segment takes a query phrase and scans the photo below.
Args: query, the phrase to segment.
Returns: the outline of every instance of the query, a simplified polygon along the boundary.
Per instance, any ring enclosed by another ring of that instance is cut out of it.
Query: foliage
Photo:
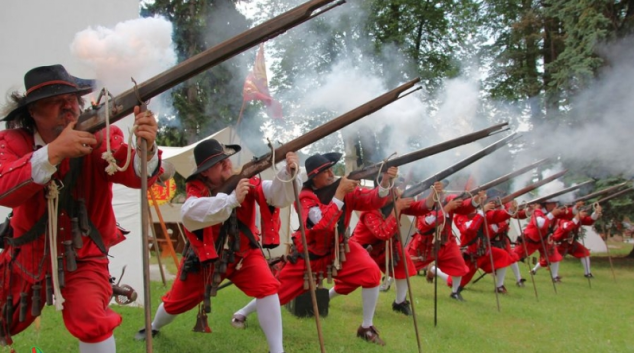
[[[235,122],[238,116],[242,102],[242,84],[246,75],[246,69],[241,63],[240,58],[233,58],[188,80],[172,90],[172,103],[176,112],[176,123],[161,130],[159,142],[190,144]],[[176,49],[178,61],[181,62],[223,41],[248,29],[251,23],[236,9],[235,1],[206,0],[194,1],[172,0],[157,0],[152,3],[143,3],[141,13],[144,17],[160,15],[172,22],[174,30],[173,39]]]
[[[594,226],[597,231],[606,235],[622,234],[624,229],[623,222],[626,219],[634,219],[634,201],[631,196],[633,194],[628,194],[623,196],[601,203],[603,216],[596,221]],[[597,182],[597,191],[627,181],[617,177],[612,177],[601,180]],[[606,197],[604,195],[600,197]]]

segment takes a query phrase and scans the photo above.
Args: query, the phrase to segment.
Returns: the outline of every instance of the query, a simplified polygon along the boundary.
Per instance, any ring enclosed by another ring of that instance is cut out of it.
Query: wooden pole
[[[156,213],[157,213],[162,230],[166,240],[168,250],[173,258],[176,268],[180,267],[179,266],[179,261],[175,251],[172,243],[171,238],[168,233],[158,205],[156,202],[154,194],[152,189],[149,189],[149,193]]]
[[[156,255],[162,281],[164,287],[166,287],[166,281],[164,272],[162,264],[161,255],[159,249],[157,235],[155,229],[153,225],[153,221],[152,216],[150,211],[148,214],[150,219],[146,220],[149,222],[149,228],[151,229],[153,236],[153,247],[155,250]]]

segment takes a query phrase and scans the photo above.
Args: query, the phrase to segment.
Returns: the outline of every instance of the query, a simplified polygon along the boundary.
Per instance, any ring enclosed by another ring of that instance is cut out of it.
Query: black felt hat
[[[211,167],[221,161],[235,154],[241,150],[240,145],[223,145],[214,139],[211,139],[200,142],[194,149],[194,156],[197,170],[189,176],[186,181],[192,180],[195,176]]]
[[[341,159],[342,155],[341,153],[333,152],[332,153],[316,154],[308,158],[305,163],[305,166],[307,174],[307,181],[312,180],[316,175],[325,170],[326,170],[334,165]]]
[[[13,120],[18,114],[30,104],[39,100],[55,96],[74,93],[81,96],[92,92],[95,84],[94,80],[81,79],[70,75],[62,65],[54,65],[50,66],[45,66],[37,67],[27,72],[24,77],[24,82],[26,91],[24,99],[20,102],[19,106],[8,114],[1,120],[6,121]]]

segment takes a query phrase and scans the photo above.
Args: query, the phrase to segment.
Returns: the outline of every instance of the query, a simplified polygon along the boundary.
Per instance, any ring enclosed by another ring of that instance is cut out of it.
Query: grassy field
[[[614,281],[607,256],[592,257],[592,270],[595,276],[590,289],[578,259],[567,258],[562,264],[560,271],[563,281],[555,293],[546,271],[542,270],[535,278],[539,297],[537,301],[529,278],[526,288],[515,288],[511,270],[507,274],[508,295],[500,296],[501,313],[497,309],[492,280],[488,277],[469,287],[462,293],[467,302],[457,302],[449,298],[449,289],[443,285],[438,287],[438,326],[433,325],[433,300],[434,286],[426,283],[423,277],[412,277],[412,283],[423,352],[634,352],[634,306],[632,302],[634,291],[634,259],[616,258],[631,251],[632,245],[620,243],[611,248],[616,276]],[[266,341],[255,316],[249,318],[247,330],[236,330],[229,323],[234,311],[250,300],[233,286],[221,291],[213,303],[213,310],[209,320],[213,334],[192,333],[196,315],[194,311],[184,314],[164,329],[154,341],[154,352],[169,353],[207,352],[268,352]],[[412,318],[393,312],[390,307],[395,294],[393,289],[386,293],[381,293],[375,323],[387,345],[382,347],[366,343],[354,337],[361,320],[361,302],[360,291],[333,299],[328,317],[322,319],[326,352],[417,352],[417,347]],[[61,316],[48,306],[44,311],[39,332],[32,326],[14,338],[16,352],[31,352],[31,346],[38,346],[44,353],[77,352],[77,341],[65,330]],[[287,352],[319,352],[319,348],[314,319],[298,319],[283,309],[285,347]],[[132,340],[135,333],[143,324],[143,309],[114,306],[115,310],[124,317],[123,324],[115,332],[119,352],[145,352],[145,344]],[[166,290],[160,283],[152,283],[153,313]],[[528,276],[526,265],[521,265],[522,274]]]

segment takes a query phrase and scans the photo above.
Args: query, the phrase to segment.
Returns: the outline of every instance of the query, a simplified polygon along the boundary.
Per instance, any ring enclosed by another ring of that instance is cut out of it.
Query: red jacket
[[[0,205],[13,209],[12,225],[14,239],[24,235],[47,211],[47,202],[45,197],[46,185],[36,184],[31,178],[31,166],[30,159],[33,154],[34,142],[32,133],[22,129],[0,131]],[[106,151],[106,143],[102,143],[95,148],[91,154],[84,157],[81,171],[72,191],[74,199],[84,198],[87,209],[88,217],[100,234],[106,249],[125,239],[121,232],[116,228],[116,222],[112,206],[112,184],[117,183],[133,188],[141,188],[141,180],[136,174],[132,165],[125,171],[108,175],[105,171],[107,163],[102,157],[102,153]],[[15,262],[19,271],[25,279],[32,283],[42,280],[50,265],[49,252],[44,249],[46,236],[42,235],[34,241],[21,246]],[[113,155],[122,166],[126,160],[127,148],[121,130],[115,126],[111,126],[110,143]],[[76,250],[78,260],[92,258],[96,261],[108,262],[106,257],[89,237],[82,237],[83,246]],[[60,241],[72,239],[70,219],[66,210],[60,209],[58,220],[58,253],[62,254],[64,249]],[[69,169],[69,159],[65,159],[58,167],[58,171],[53,175],[52,179],[63,179]],[[96,133],[98,138],[105,139],[105,130]],[[12,252],[10,246],[3,252],[3,256],[9,256]],[[148,180],[149,186],[155,181],[157,173]]]
[[[215,247],[215,243],[219,235],[224,222],[192,232],[185,228],[185,233],[201,262],[218,259],[218,255]],[[249,192],[240,206],[235,209],[237,219],[242,223],[247,226],[253,235],[255,241],[259,241],[258,230],[255,223],[256,217],[256,213],[255,204],[260,196],[264,199],[264,195],[260,178],[254,177],[249,180],[251,184],[255,186],[255,192]],[[210,191],[201,180],[193,180],[187,183],[186,188],[187,197],[210,197]],[[240,232],[240,250],[237,254],[241,255],[252,249],[249,239],[244,233]],[[197,234],[201,234],[200,238]]]
[[[381,198],[378,194],[378,188],[370,189],[361,188],[357,187],[354,191],[347,194],[343,201],[345,206],[343,210],[339,210],[338,206],[332,201],[326,205],[322,204],[311,188],[303,188],[299,195],[309,251],[314,254],[320,256],[330,255],[334,247],[335,228],[340,217],[344,217],[344,228],[348,227],[353,210],[367,211],[374,210],[381,208],[390,199],[387,197]],[[308,218],[309,210],[314,207],[319,207],[322,214],[322,218],[318,223],[311,226]],[[301,236],[298,230],[293,236],[295,245],[298,251],[302,254],[303,246],[300,241]],[[340,234],[340,242],[343,238],[344,234]]]
[[[386,219],[379,208],[374,210],[361,212],[358,222],[353,234],[352,239],[357,242],[363,245],[372,245],[373,249],[378,253],[384,250],[386,241],[393,237],[397,232],[397,228],[398,224],[392,211]],[[426,199],[412,203],[408,208],[403,210],[402,214],[417,216],[430,212],[426,206]]]

